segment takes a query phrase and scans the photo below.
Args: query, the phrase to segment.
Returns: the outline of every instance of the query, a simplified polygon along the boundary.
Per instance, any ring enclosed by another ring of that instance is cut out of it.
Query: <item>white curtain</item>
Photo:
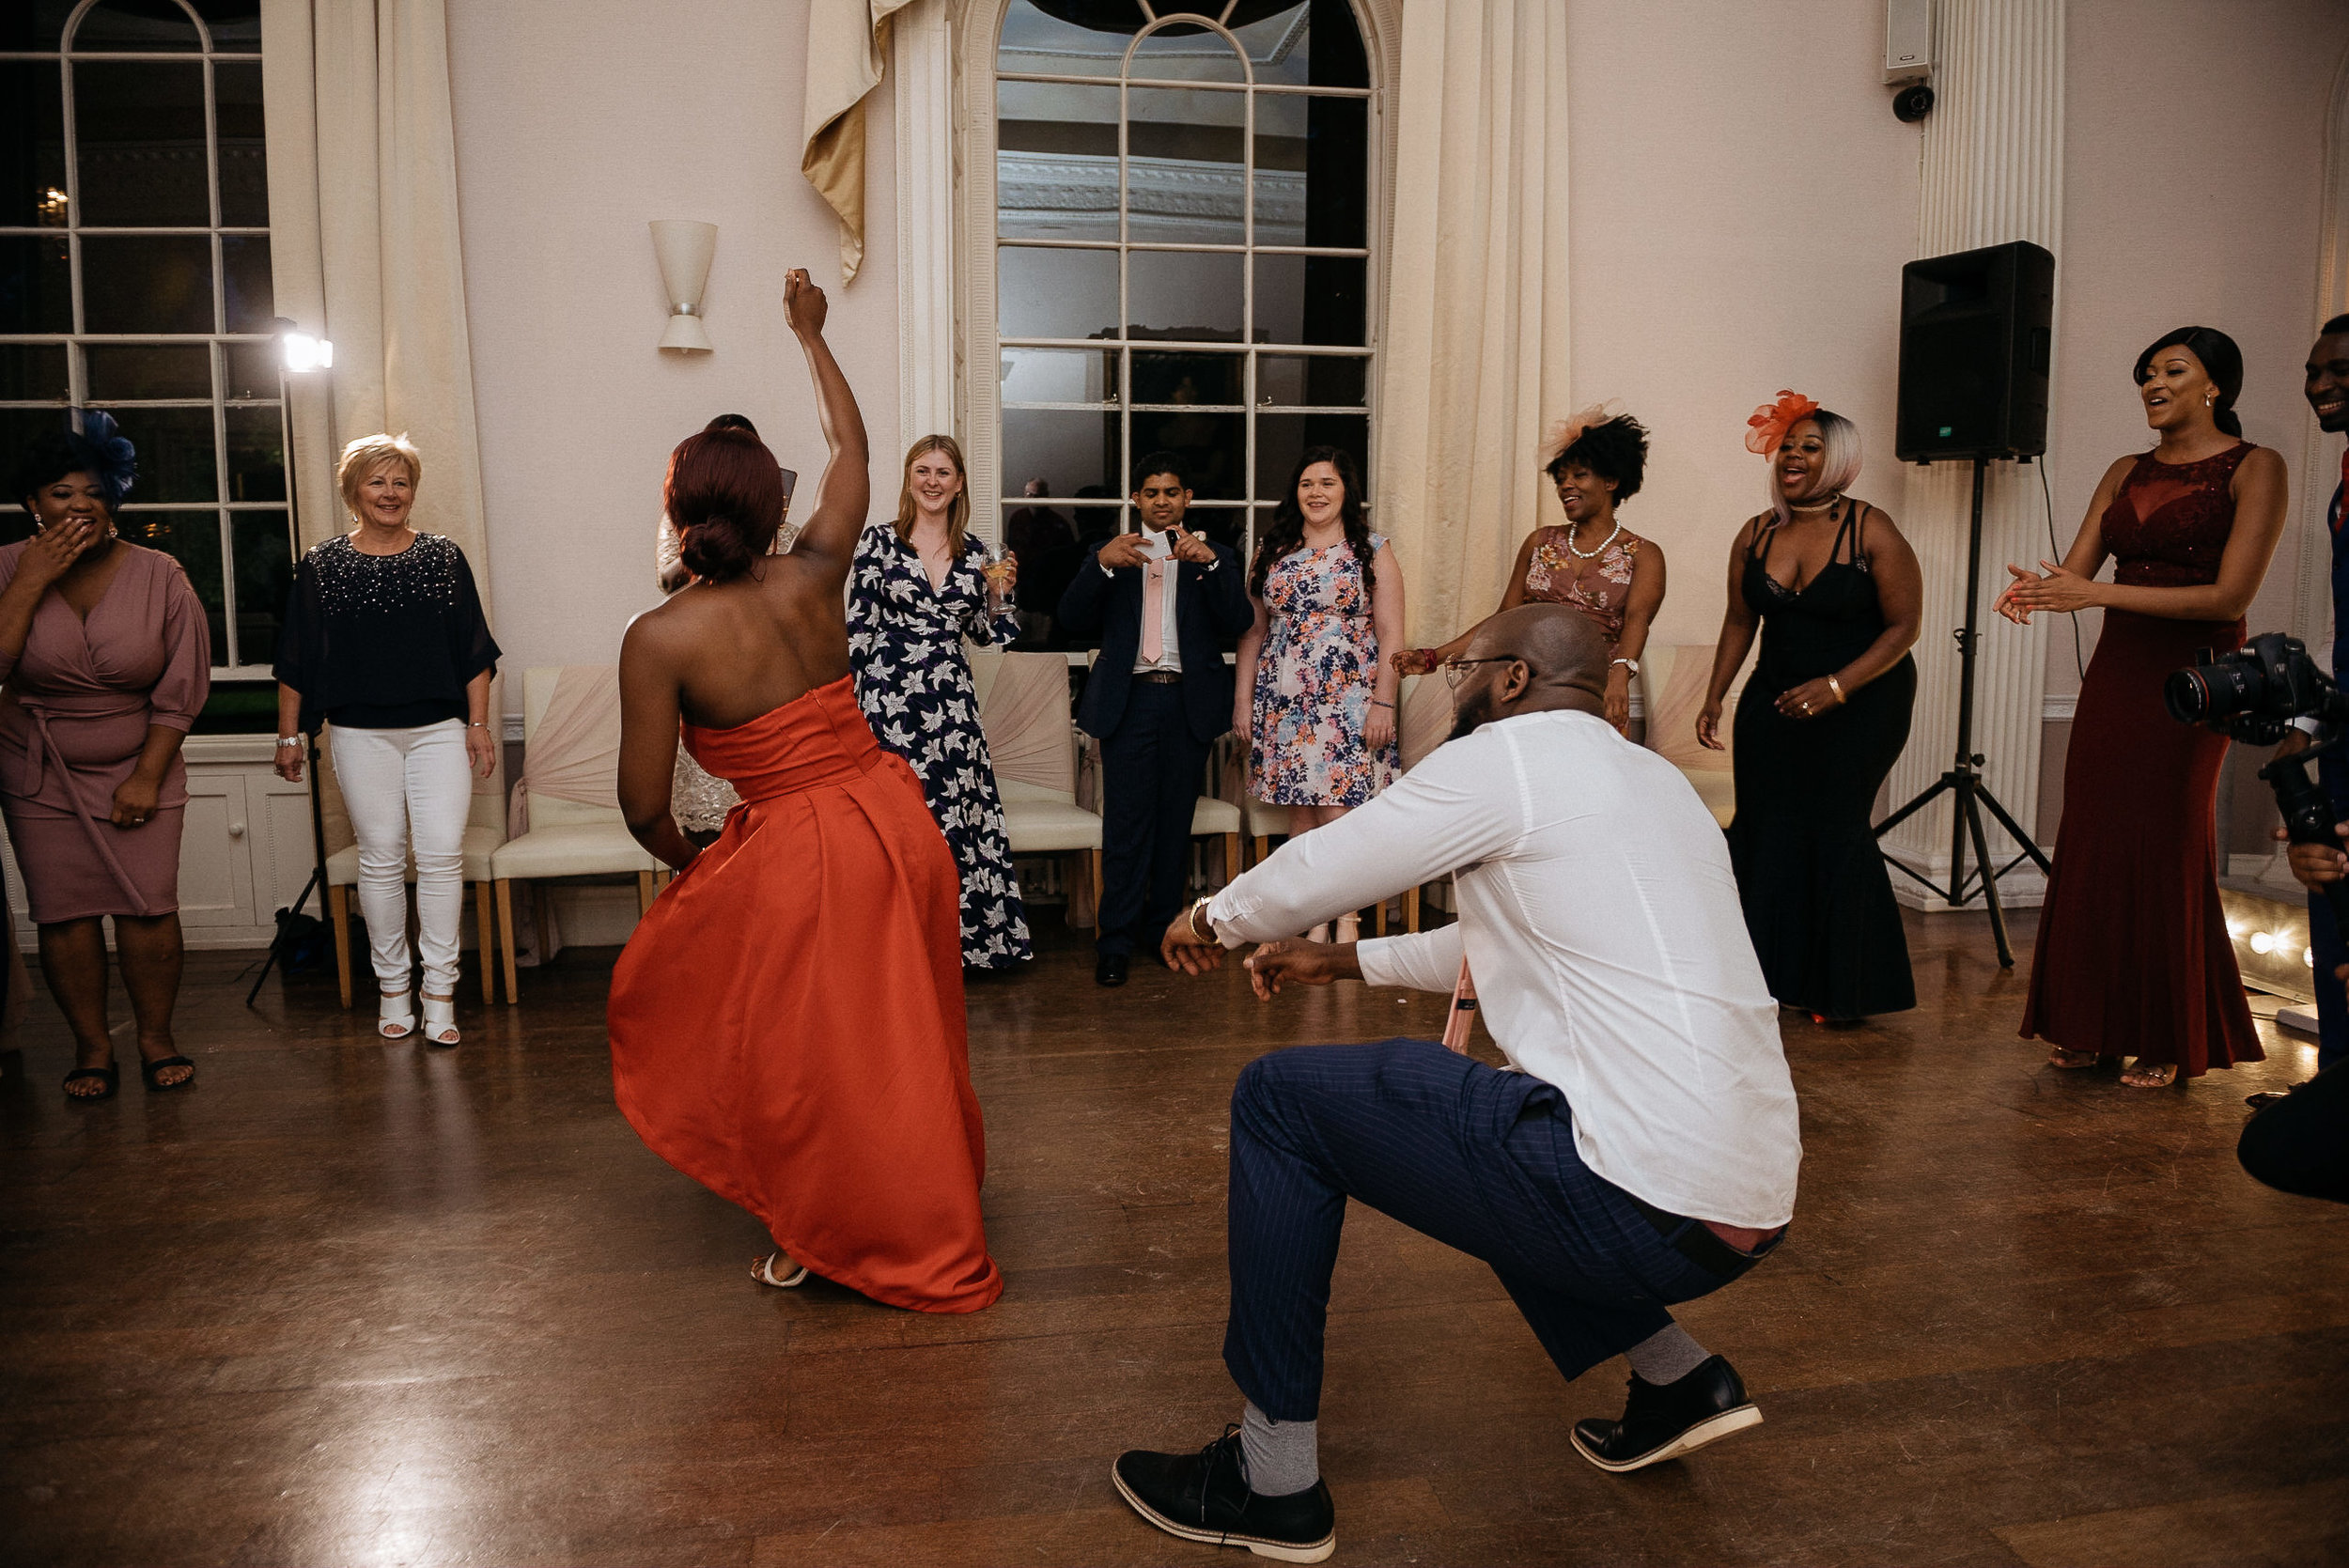
[[[1441,642],[1491,613],[1500,600],[1519,540],[1542,517],[1537,446],[1546,423],[1570,411],[1564,9],[1552,0],[1411,0],[1403,7],[1392,250],[1379,404],[1379,467],[1373,489],[1377,528],[1392,538],[1405,574],[1412,642]]]
[[[381,430],[408,433],[422,451],[426,469],[414,513],[415,527],[451,536],[465,551],[488,603],[490,578],[460,246],[443,0],[263,0],[261,9],[273,282],[278,313],[333,341],[332,419],[320,377],[300,378],[294,391],[293,423],[303,543],[314,543],[349,527],[331,473],[341,441]]]
[[[290,379],[291,472],[304,547],[350,529],[333,473],[343,441],[379,431],[409,434],[425,459],[412,523],[456,540],[468,557],[486,607],[491,597],[461,256],[444,0],[262,0],[263,68],[273,288],[278,314],[334,343],[333,370]],[[351,841],[331,776],[326,795],[330,846]],[[475,790],[495,793],[503,784],[496,773]]]

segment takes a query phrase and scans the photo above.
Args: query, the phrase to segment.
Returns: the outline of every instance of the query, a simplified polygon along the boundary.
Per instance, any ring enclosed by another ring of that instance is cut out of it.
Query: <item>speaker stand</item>
[[[1953,767],[1875,829],[1878,840],[1948,791],[1954,798],[1949,886],[1943,888],[1888,853],[1887,863],[1945,900],[1950,908],[1963,908],[1979,892],[1987,909],[2000,967],[2012,969],[2015,960],[1997,888],[1997,879],[2029,859],[2047,873],[2051,863],[1986,786],[1980,772],[1985,757],[1972,750],[1978,633],[1977,627],[1985,477],[1988,457],[1974,455],[1964,629],[1953,633],[1959,648],[1961,667],[1957,740]],[[1982,814],[1985,808],[2023,850],[2005,865],[1993,868]],[[1967,873],[1966,855],[1969,839],[1979,872],[1979,884]]]

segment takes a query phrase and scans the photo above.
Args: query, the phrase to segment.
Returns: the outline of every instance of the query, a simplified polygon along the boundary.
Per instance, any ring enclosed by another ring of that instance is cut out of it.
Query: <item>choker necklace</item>
[[[1805,505],[1789,504],[1789,512],[1815,512],[1830,509],[1840,503],[1843,498],[1839,492],[1828,495],[1823,500]]]
[[[1570,554],[1579,559],[1591,560],[1601,556],[1623,531],[1623,526],[1618,519],[1610,534],[1595,548],[1587,551],[1579,549],[1574,542],[1575,528],[1570,526],[1564,543]]]

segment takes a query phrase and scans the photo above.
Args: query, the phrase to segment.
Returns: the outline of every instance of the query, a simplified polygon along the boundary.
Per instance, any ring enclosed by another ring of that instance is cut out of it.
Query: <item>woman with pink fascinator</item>
[[[1555,489],[1566,521],[1535,528],[1522,543],[1497,613],[1532,601],[1564,603],[1589,616],[1605,635],[1613,657],[1605,697],[1605,716],[1621,731],[1628,726],[1630,683],[1665,590],[1665,561],[1660,548],[1623,527],[1616,510],[1641,489],[1648,447],[1645,427],[1611,401],[1590,406],[1552,427],[1540,455],[1542,471]],[[1391,660],[1403,675],[1423,675],[1463,654],[1477,627],[1471,626],[1439,647],[1399,650]]]
[[[1824,1023],[1843,1023],[1916,1005],[1904,928],[1871,825],[1875,796],[1907,739],[1917,679],[1911,655],[1921,614],[1921,574],[1910,548],[1887,514],[1844,493],[1862,465],[1858,427],[1807,397],[1784,390],[1750,417],[1747,447],[1768,459],[1768,509],[1744,523],[1730,552],[1726,612],[1696,736],[1716,751],[1723,698],[1760,632],[1761,651],[1734,719],[1735,816],[1726,831],[1746,920],[1772,995]]]

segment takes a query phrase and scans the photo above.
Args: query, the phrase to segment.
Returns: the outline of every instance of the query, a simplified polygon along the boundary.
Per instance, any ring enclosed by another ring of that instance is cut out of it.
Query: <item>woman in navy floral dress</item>
[[[897,520],[868,526],[860,539],[850,577],[849,654],[857,698],[881,745],[905,757],[922,782],[927,803],[955,856],[961,877],[961,944],[965,967],[998,970],[1030,958],[1031,944],[971,672],[961,642],[1009,644],[1019,629],[1008,598],[1013,565],[1003,562],[1003,611],[991,614],[985,546],[965,531],[969,513],[961,452],[951,437],[933,435],[919,440],[909,453]]]

